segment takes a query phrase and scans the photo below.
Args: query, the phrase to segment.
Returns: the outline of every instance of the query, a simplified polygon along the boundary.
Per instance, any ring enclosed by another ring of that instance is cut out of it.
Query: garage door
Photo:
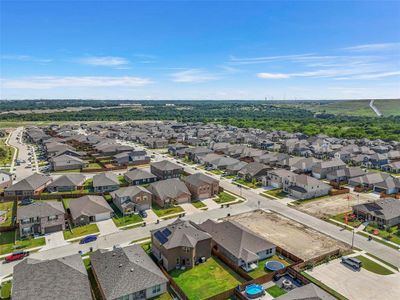
[[[52,226],[45,228],[45,233],[51,233],[59,231],[62,231],[62,225],[56,225]]]
[[[199,194],[198,198],[201,199],[203,199],[210,198],[209,193],[201,193],[203,194]]]
[[[96,221],[101,221],[106,220],[110,218],[110,214],[108,211],[107,213],[97,214],[95,217]]]

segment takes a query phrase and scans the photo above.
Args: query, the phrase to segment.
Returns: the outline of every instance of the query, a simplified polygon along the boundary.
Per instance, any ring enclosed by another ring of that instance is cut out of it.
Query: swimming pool
[[[249,284],[245,289],[246,296],[249,298],[255,298],[260,296],[264,293],[264,289],[261,285],[253,284]]]
[[[272,260],[265,263],[265,268],[271,271],[277,271],[282,269],[285,268],[285,265],[278,261]]]

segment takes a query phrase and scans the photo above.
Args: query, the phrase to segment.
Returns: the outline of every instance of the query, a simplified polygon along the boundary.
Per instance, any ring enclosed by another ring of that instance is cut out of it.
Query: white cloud
[[[96,66],[108,66],[112,67],[130,64],[128,60],[122,57],[106,56],[94,56],[92,57],[88,57],[82,58],[78,60],[81,64]]]
[[[258,73],[257,76],[258,78],[267,79],[283,79],[290,78],[291,76],[290,74],[276,73]]]
[[[151,79],[138,77],[116,77],[94,76],[67,76],[63,77],[59,76],[35,76],[37,77],[32,77],[13,79],[1,79],[1,87],[9,89],[43,89],[64,88],[87,87],[140,87],[152,83]]]
[[[52,59],[42,58],[35,57],[28,55],[2,55],[1,58],[3,60],[10,60],[26,62],[31,62],[44,63],[48,63],[52,61]]]
[[[234,56],[230,56],[230,63],[233,64],[238,65],[259,64],[272,62],[281,61],[292,61],[298,59],[306,58],[312,56],[312,54],[296,54],[292,55],[271,56],[251,57],[247,57],[243,58]]]
[[[215,74],[212,74],[207,72],[200,69],[189,69],[184,71],[176,72],[169,75],[173,78],[172,80],[176,82],[183,83],[198,83],[220,79],[220,77]]]
[[[377,43],[373,44],[368,44],[358,45],[350,47],[342,48],[342,50],[346,50],[350,51],[359,52],[376,51],[383,50],[399,50],[400,48],[400,43]]]
[[[335,79],[339,80],[358,80],[375,79],[379,79],[383,78],[396,76],[400,76],[400,71],[395,71],[391,72],[385,72],[377,73],[363,74],[354,76],[346,77],[341,77]]]

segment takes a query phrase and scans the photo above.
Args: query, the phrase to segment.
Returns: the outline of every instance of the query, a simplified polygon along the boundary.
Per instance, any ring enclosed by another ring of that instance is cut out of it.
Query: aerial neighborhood
[[[11,299],[321,299],[344,299],[328,272],[338,272],[363,282],[369,278],[363,271],[388,279],[379,289],[391,284],[390,274],[399,274],[395,251],[400,249],[400,143],[393,141],[335,138],[322,135],[317,136],[204,123],[186,123],[173,121],[116,123],[92,122],[88,123],[21,127],[9,132],[9,144],[20,151],[9,170],[0,170],[0,226],[4,241],[1,246],[3,287],[9,284]]]

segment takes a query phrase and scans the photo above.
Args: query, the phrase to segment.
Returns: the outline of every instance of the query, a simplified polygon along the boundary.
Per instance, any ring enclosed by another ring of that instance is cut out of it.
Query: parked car
[[[92,242],[96,240],[97,240],[97,236],[95,235],[89,235],[80,240],[80,244],[84,244]]]
[[[23,259],[24,257],[29,256],[29,251],[17,251],[19,252],[15,252],[10,255],[5,257],[5,261],[6,263]]]
[[[24,198],[26,199],[22,199],[20,204],[23,205],[29,205],[33,203],[33,199],[29,198]]]
[[[362,262],[359,260],[353,257],[342,257],[342,263],[349,266],[355,270],[360,270],[362,266]]]
[[[143,218],[146,218],[147,216],[147,212],[143,210],[144,211],[139,211],[139,215]]]

